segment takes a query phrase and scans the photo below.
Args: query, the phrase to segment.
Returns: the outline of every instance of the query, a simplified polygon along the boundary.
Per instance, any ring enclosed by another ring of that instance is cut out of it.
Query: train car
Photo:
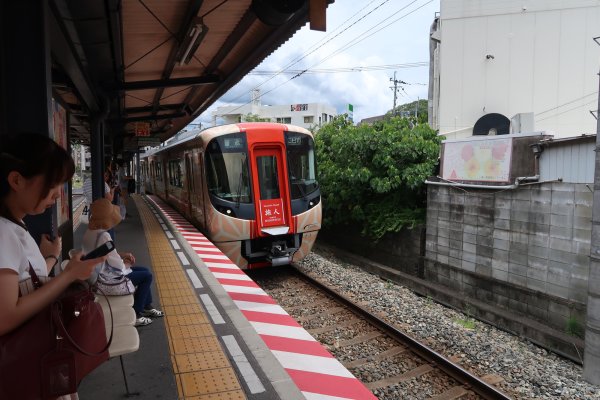
[[[193,223],[225,254],[242,269],[283,265],[303,258],[310,252],[321,226],[322,209],[320,190],[317,182],[314,143],[312,135],[308,130],[296,126],[274,123],[239,123],[206,129],[143,156],[142,173],[145,178],[146,192],[153,193],[168,203]]]

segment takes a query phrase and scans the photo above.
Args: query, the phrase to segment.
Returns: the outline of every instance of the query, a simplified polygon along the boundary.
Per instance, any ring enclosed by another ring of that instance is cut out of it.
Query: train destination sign
[[[232,138],[227,138],[223,140],[225,149],[229,150],[238,149],[244,149],[245,147],[245,143],[242,138],[236,137]]]
[[[285,224],[285,220],[283,212],[283,203],[282,199],[271,199],[267,200],[260,200],[261,225],[264,227],[280,226]]]

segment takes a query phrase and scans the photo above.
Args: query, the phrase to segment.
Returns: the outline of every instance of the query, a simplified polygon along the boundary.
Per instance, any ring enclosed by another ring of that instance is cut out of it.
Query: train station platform
[[[122,357],[130,393],[139,393],[135,399],[286,399],[332,400],[339,399],[373,399],[373,395],[242,271],[190,224],[159,199],[152,196],[134,195],[128,203],[128,217],[115,228],[115,241],[118,251],[135,253],[137,264],[150,267],[155,278],[152,293],[155,307],[165,311],[165,317],[156,319],[152,324],[138,328],[140,343],[138,350]],[[115,356],[84,379],[79,388],[79,399],[86,400],[123,398],[127,392],[121,370],[121,360]],[[87,225],[83,222],[75,232],[75,248],[80,247],[80,240]]]

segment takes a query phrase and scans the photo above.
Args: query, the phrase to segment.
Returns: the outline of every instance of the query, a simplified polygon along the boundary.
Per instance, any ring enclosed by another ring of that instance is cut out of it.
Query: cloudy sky
[[[213,105],[196,120],[206,126],[212,123],[211,112],[219,106],[247,104],[250,100],[250,92],[257,87],[260,91],[262,104],[274,105],[318,102],[327,103],[335,107],[339,113],[344,113],[347,103],[354,104],[354,120],[359,121],[364,118],[383,114],[393,107],[393,93],[390,80],[396,70],[396,79],[405,82],[398,94],[397,105],[427,98],[429,47],[429,29],[435,15],[439,10],[439,0],[374,0],[370,1],[336,0],[327,9],[327,32],[310,31],[308,25],[304,27]],[[363,71],[342,73],[341,69],[362,67]],[[297,73],[306,69],[308,71],[294,78]]]

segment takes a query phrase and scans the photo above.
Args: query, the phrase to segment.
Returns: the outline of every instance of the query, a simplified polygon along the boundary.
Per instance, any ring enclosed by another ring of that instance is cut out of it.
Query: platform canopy
[[[326,6],[331,0],[58,0],[50,0],[48,20],[52,53],[52,88],[54,97],[59,97],[70,113],[70,137],[73,142],[90,143],[90,120],[96,116],[104,117],[115,148],[121,147],[124,139],[140,131],[162,141],[168,139],[192,121],[310,20],[312,29],[324,30]]]

